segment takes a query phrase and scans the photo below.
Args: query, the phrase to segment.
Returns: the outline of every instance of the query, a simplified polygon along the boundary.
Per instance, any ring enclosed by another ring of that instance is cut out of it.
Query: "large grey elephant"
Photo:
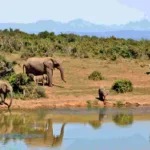
[[[0,105],[3,105],[4,104],[8,106],[9,109],[12,103],[12,92],[13,90],[10,84],[8,83],[10,82],[0,80],[0,90],[1,100]],[[5,101],[6,97],[9,92],[10,96],[10,104],[7,104]]]
[[[26,62],[23,66],[23,71],[24,73],[24,68],[26,69],[26,73],[27,75],[31,74],[36,75],[40,75],[47,74],[48,78],[48,84],[51,88],[53,86],[52,83],[53,70],[56,68],[59,70],[60,70],[61,78],[64,82],[66,82],[64,78],[64,72],[62,67],[60,63],[55,60],[51,58],[45,57],[44,58],[32,57],[33,58],[28,58]]]

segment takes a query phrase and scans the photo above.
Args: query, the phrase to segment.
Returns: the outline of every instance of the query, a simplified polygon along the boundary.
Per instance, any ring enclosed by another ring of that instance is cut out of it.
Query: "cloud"
[[[0,12],[0,22],[24,22],[26,23],[30,22],[34,22],[38,20],[52,20],[64,22],[67,22],[71,20],[79,18],[84,19],[91,22],[99,24],[123,24],[128,22],[132,20],[133,21],[138,20],[144,17],[144,13],[141,11],[135,8],[130,7],[126,5],[125,5],[118,0],[4,0],[0,0],[1,7]]]

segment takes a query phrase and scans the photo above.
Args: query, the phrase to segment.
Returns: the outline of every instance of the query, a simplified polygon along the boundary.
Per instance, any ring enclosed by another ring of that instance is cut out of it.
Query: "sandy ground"
[[[150,106],[150,95],[134,96],[131,94],[122,94],[120,95],[109,95],[107,98],[107,102],[105,106],[102,102],[97,100],[95,96],[91,95],[82,96],[78,97],[74,96],[58,96],[60,97],[50,96],[49,98],[34,100],[19,100],[13,99],[12,109],[28,109],[47,108],[86,108],[88,107],[87,100],[91,98],[90,102],[92,103],[96,102],[94,101],[99,101],[97,102],[99,103],[95,105],[93,104],[93,108],[94,106],[101,107],[117,107],[116,102],[122,100],[122,106],[130,106],[134,107],[145,106]],[[0,109],[7,109],[7,107],[3,105],[3,106],[0,107]],[[5,101],[9,103],[9,100],[7,100]]]
[[[107,102],[106,107],[111,107],[116,106],[117,102],[121,102],[126,106],[150,106],[150,75],[147,75],[146,72],[150,71],[148,67],[144,66],[150,63],[149,61],[139,60],[124,60],[120,59],[114,62],[108,60],[104,61],[96,59],[74,59],[67,57],[62,57],[64,58],[59,58],[64,68],[65,72],[65,76],[67,83],[64,83],[61,81],[59,71],[54,71],[53,83],[57,86],[51,87],[45,87],[48,98],[33,100],[19,100],[13,99],[12,109],[24,109],[47,108],[64,108],[87,107],[87,101],[91,101],[89,102],[92,103],[98,102],[97,106],[103,107],[104,103],[99,101],[95,98],[98,97],[98,90],[100,87],[110,90],[115,80],[122,79],[128,79],[132,81],[134,89],[133,92],[124,94],[109,93],[107,97]],[[92,81],[88,80],[88,75],[96,70],[101,72],[105,78],[105,80],[99,81]],[[16,65],[15,72],[22,72],[22,67]],[[0,109],[7,109],[7,107],[3,105],[4,106],[0,106]],[[18,60],[22,66],[23,62],[19,59]],[[16,60],[18,58],[14,56],[12,58]],[[9,104],[9,100],[5,100],[8,102]]]

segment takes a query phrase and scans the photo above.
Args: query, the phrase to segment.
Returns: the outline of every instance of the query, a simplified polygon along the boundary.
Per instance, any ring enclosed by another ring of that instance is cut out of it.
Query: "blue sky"
[[[150,0],[0,0],[0,7],[1,5],[0,14],[0,23],[14,22],[21,23],[28,23],[35,22],[39,20],[51,20],[64,22],[68,22],[68,21],[80,18],[91,22],[97,24],[124,24],[130,21],[134,21],[139,20],[146,18],[150,19],[150,9],[147,7],[150,6]]]

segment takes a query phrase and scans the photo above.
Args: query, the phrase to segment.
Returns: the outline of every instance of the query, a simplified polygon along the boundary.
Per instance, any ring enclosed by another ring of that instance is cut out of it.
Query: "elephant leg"
[[[3,96],[3,98],[2,103],[8,106],[9,106],[5,101],[7,95],[6,92]]]
[[[3,96],[4,95],[0,94],[1,98],[0,105],[3,105]]]
[[[47,74],[48,78],[48,83],[49,87],[52,87],[53,86],[52,81],[52,70],[49,70]]]
[[[44,79],[42,82],[42,83],[44,87]]]
[[[52,77],[53,75],[53,69],[52,71]]]

